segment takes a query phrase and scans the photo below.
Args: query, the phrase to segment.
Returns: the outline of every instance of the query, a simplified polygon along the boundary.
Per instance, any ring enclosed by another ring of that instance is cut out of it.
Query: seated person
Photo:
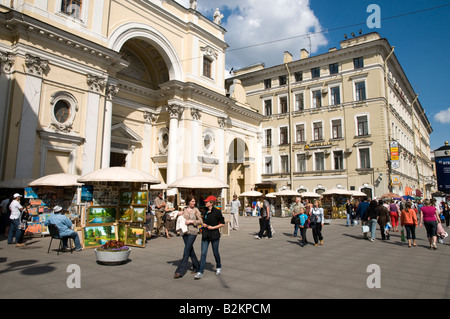
[[[73,238],[75,245],[75,251],[81,251],[82,247],[77,232],[72,230],[72,221],[67,217],[63,214],[60,214],[63,212],[63,208],[59,206],[54,206],[54,214],[50,215],[48,219],[45,221],[44,225],[47,226],[50,224],[56,225],[59,230],[60,236],[63,242],[63,249],[66,251],[68,242],[68,237]]]

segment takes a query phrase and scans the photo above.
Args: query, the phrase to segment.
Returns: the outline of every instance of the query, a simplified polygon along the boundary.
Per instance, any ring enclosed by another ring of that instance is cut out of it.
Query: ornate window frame
[[[166,127],[161,129],[158,132],[157,137],[159,152],[160,155],[167,155],[169,147],[170,139],[166,146],[165,147],[163,143],[164,135],[168,134],[167,135],[168,139],[169,137],[169,129]]]
[[[202,140],[203,152],[205,155],[212,155],[215,148],[215,136],[213,130],[209,129],[207,129],[203,132],[202,136]],[[206,138],[210,137],[210,141],[209,145],[205,145]]]
[[[79,108],[77,99],[69,92],[60,91],[53,94],[51,98],[50,104],[51,118],[51,126],[56,129],[62,132],[71,132],[73,128],[73,124],[75,120],[76,114],[78,112]],[[63,124],[58,120],[55,115],[55,107],[59,101],[63,101],[68,104],[70,109],[70,113],[68,118]]]

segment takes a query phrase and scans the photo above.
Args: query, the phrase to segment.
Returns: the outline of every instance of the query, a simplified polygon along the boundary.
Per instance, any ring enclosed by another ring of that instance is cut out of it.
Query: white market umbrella
[[[249,191],[242,193],[238,196],[243,197],[258,197],[262,196],[262,193],[257,191]]]
[[[322,195],[338,195],[351,196],[352,194],[352,192],[345,190],[337,188],[333,188],[333,189],[328,190],[322,193]]]
[[[295,191],[286,189],[284,190],[273,193],[273,195],[278,196],[301,196],[301,194]]]
[[[199,189],[213,189],[230,188],[227,184],[222,181],[214,177],[197,175],[193,176],[186,177],[179,179],[172,183],[167,186],[170,188],[178,188]]]
[[[275,192],[271,193],[267,193],[266,196],[265,194],[266,198],[276,198],[275,193]]]
[[[167,184],[163,183],[159,183],[159,184],[150,185],[150,190],[164,190],[168,189],[168,188]]]
[[[353,197],[363,197],[367,196],[367,194],[360,191],[349,191],[351,192]]]
[[[321,196],[320,194],[313,192],[304,192],[299,194],[301,195],[299,196],[303,197],[307,197],[320,198]]]
[[[110,168],[106,168],[94,171],[78,179],[78,182],[84,183],[89,182],[127,182],[157,184],[162,183],[157,178],[152,175],[137,169],[128,168],[124,167],[112,167]]]
[[[48,175],[32,181],[32,182],[27,185],[31,187],[46,186],[66,187],[75,186],[82,186],[82,184],[76,181],[80,178],[80,176],[72,174],[66,174],[62,173],[60,174],[56,174]]]
[[[0,182],[0,188],[1,188],[22,189],[27,187],[29,183],[33,181],[35,179],[31,178],[14,178],[16,179],[11,179],[3,181]]]

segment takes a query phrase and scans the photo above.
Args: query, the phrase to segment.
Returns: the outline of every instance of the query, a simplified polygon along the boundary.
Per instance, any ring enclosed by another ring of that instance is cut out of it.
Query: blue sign
[[[438,185],[438,190],[443,192],[450,193],[450,157],[439,157],[441,158],[436,158],[435,162],[436,166],[437,181]]]

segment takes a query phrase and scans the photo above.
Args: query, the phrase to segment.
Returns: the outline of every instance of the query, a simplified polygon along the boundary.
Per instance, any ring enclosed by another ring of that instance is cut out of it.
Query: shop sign
[[[392,176],[391,180],[392,186],[397,186],[401,185],[400,178],[400,176],[395,175],[393,176]]]

